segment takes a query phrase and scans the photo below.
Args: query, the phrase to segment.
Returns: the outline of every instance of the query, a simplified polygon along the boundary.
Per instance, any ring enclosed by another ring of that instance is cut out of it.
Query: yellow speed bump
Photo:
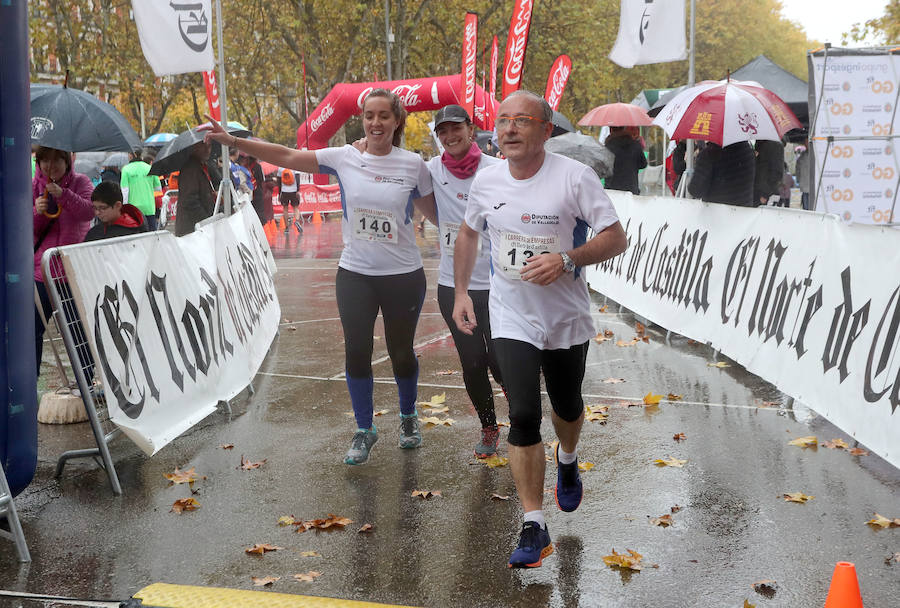
[[[338,608],[407,608],[384,604],[323,597],[294,595],[270,592],[181,585],[162,583],[155,583],[140,590],[133,597],[142,601],[144,605],[162,608]]]

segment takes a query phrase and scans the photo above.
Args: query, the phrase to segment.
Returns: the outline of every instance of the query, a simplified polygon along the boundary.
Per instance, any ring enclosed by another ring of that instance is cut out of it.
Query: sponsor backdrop
[[[807,405],[897,467],[900,463],[900,275],[884,270],[900,268],[897,229],[845,223],[831,216],[786,209],[736,207],[684,199],[633,196],[629,193],[609,191],[629,240],[626,252],[586,271],[590,287],[663,327],[712,346]]]
[[[179,238],[163,231],[137,237],[64,247],[60,251],[103,383],[111,420],[150,456],[215,410],[218,401],[231,399],[248,385],[257,372],[276,333],[281,313],[273,281],[274,261],[256,214],[251,205],[243,205],[238,214],[206,224],[190,235]]]
[[[810,88],[814,91],[816,114],[813,137],[815,166],[813,195],[816,210],[837,214],[846,221],[874,224],[890,222],[900,176],[894,136],[898,134],[894,122],[899,90],[900,57],[874,54],[864,55],[847,54],[843,55],[814,55],[810,56]]]

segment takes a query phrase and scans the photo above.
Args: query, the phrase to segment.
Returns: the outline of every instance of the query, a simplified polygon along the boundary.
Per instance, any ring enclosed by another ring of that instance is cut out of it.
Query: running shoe
[[[417,412],[409,415],[400,414],[400,438],[398,444],[400,448],[409,449],[421,447],[422,441],[422,436],[419,427]]]
[[[554,459],[557,465],[558,475],[555,491],[556,502],[560,510],[567,512],[575,511],[579,506],[583,496],[583,487],[578,468],[578,464],[577,460],[570,464],[561,464],[558,459],[559,443],[557,440],[553,445]]]
[[[374,424],[371,429],[367,430],[363,429],[358,429],[351,441],[351,445],[344,459],[344,463],[350,465],[361,465],[367,461],[371,449],[377,441],[377,432]]]
[[[497,424],[481,429],[481,437],[479,443],[475,446],[474,453],[475,457],[480,459],[487,458],[496,454],[499,440],[499,429]]]
[[[299,220],[294,220],[294,225],[300,235],[301,234],[303,233],[303,229],[301,224]]]
[[[532,568],[541,567],[543,558],[552,554],[554,550],[547,527],[541,528],[536,522],[528,521],[523,524],[518,546],[511,555],[508,565],[509,568]]]

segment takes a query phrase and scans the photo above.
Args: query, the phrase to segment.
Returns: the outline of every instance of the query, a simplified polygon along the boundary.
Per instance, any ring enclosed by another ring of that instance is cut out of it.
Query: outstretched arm
[[[206,142],[214,141],[231,147],[235,147],[249,155],[278,166],[309,173],[319,173],[319,165],[314,151],[292,149],[279,144],[236,137],[230,134],[215,120],[207,115],[210,125],[201,128],[208,131],[205,137]]]

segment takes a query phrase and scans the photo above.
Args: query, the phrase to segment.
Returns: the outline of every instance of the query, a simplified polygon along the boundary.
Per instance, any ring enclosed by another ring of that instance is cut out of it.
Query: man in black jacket
[[[687,189],[691,195],[704,201],[742,206],[754,206],[754,197],[755,155],[753,149],[748,142],[738,142],[722,148],[710,141],[697,156],[693,175]]]
[[[95,215],[100,222],[89,230],[85,238],[86,242],[147,232],[143,214],[134,205],[122,203],[123,194],[118,183],[105,181],[96,186],[91,197]]]

